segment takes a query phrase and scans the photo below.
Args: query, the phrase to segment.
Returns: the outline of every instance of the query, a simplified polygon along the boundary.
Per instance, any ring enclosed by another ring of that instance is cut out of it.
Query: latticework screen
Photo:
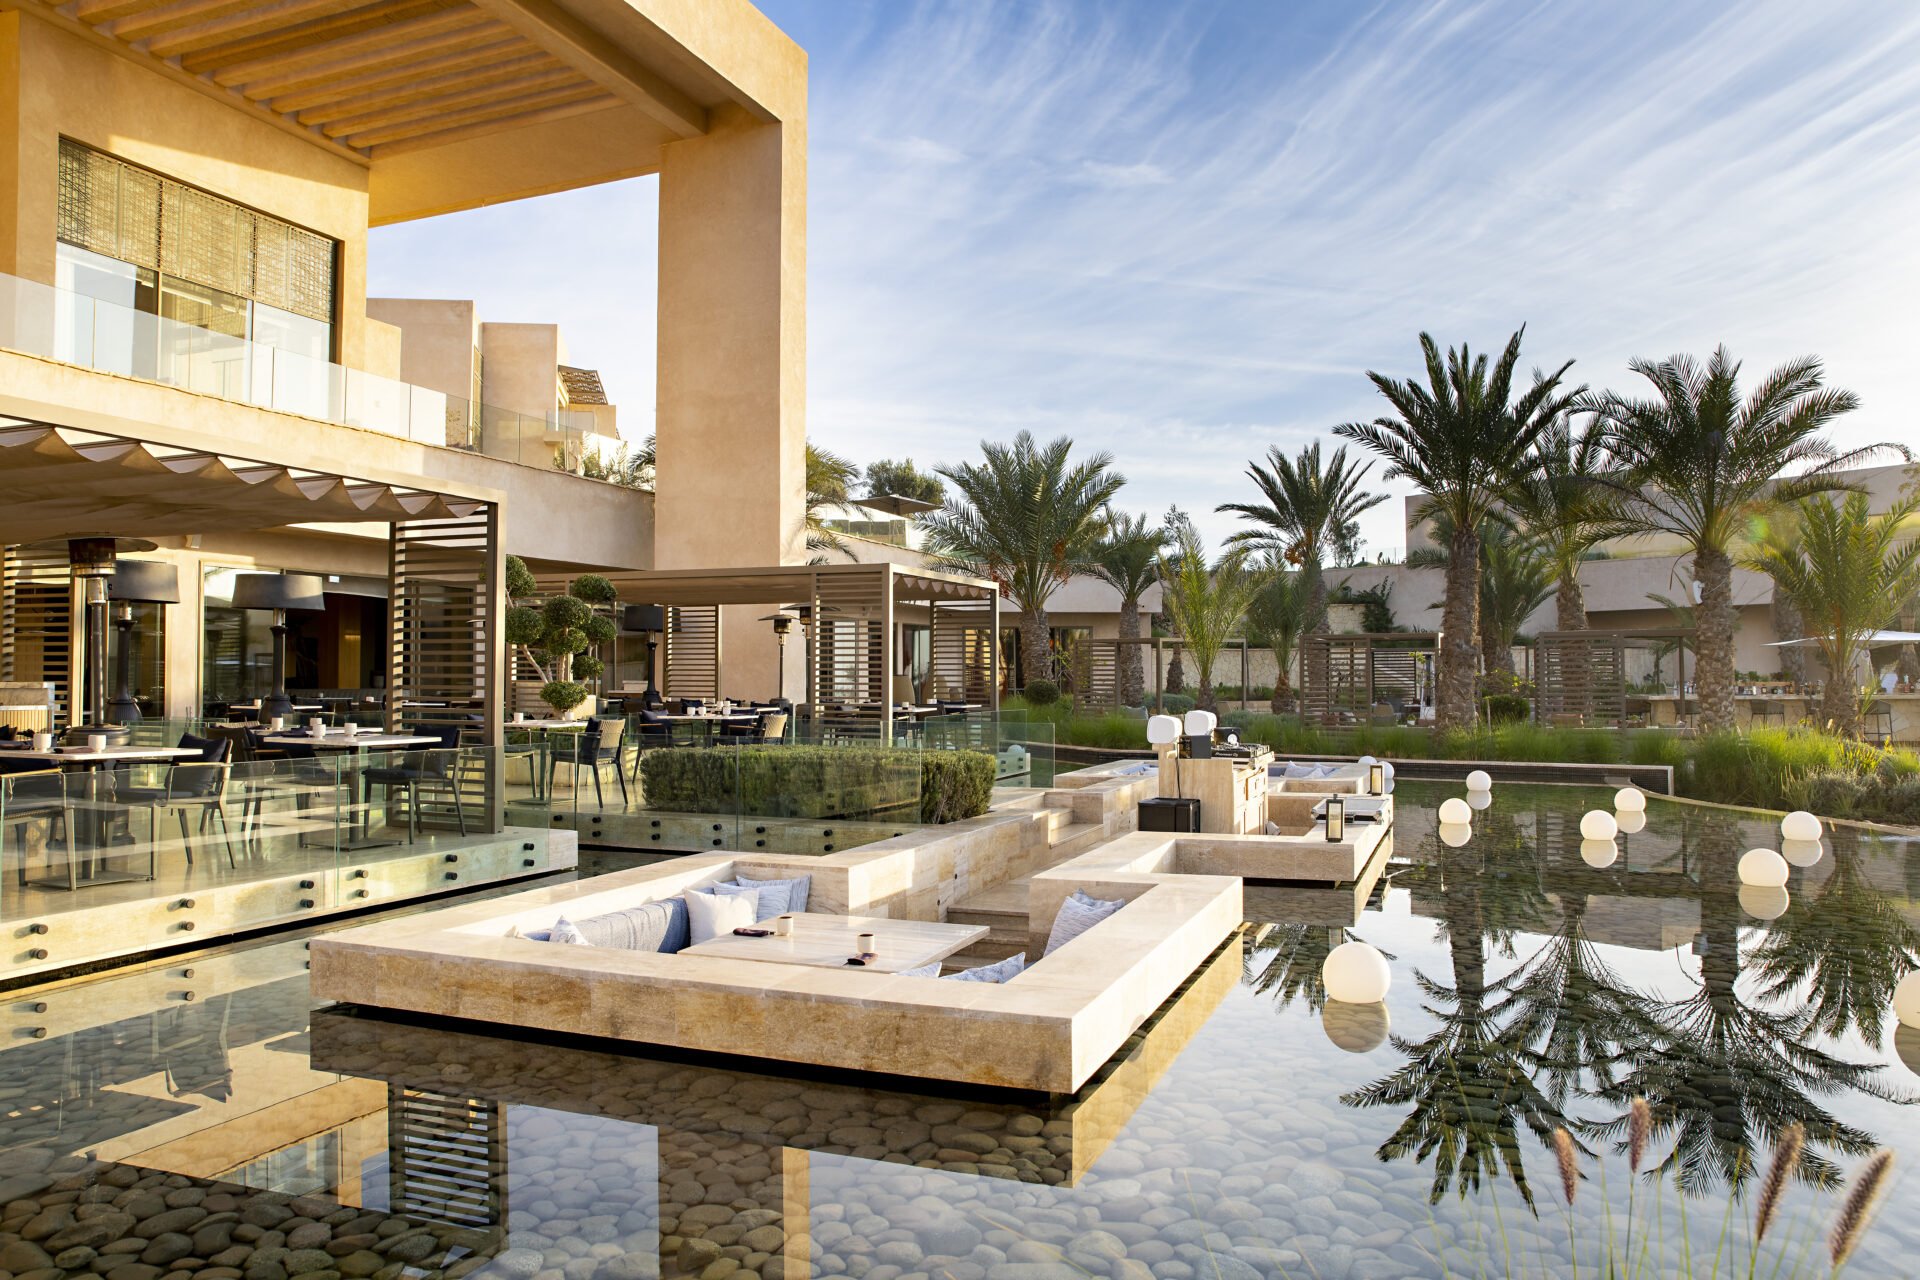
[[[481,1100],[471,1100],[390,1084],[388,1112],[389,1140],[389,1206],[392,1211],[430,1223],[477,1229],[502,1229],[506,1224],[507,1139],[503,1105]]]
[[[993,606],[991,601],[937,601],[932,604],[929,648],[930,663],[925,695],[931,700],[989,704],[996,676],[997,654]]]
[[[1621,724],[1625,716],[1627,639],[1608,632],[1545,632],[1539,637],[1536,682],[1536,718],[1543,720],[1574,720],[1582,724]]]
[[[719,606],[671,606],[667,609],[662,678],[663,697],[670,698],[718,699],[721,695],[721,620]]]
[[[820,575],[815,577],[812,652],[814,677],[813,698],[814,706],[827,708],[846,703],[875,703],[884,706],[890,702],[890,673],[886,652],[891,619],[890,581],[886,574]]]
[[[0,679],[53,684],[55,692],[55,724],[67,722],[71,713],[74,645],[72,626],[72,580],[67,550],[32,550],[18,546],[5,549],[4,574],[0,581]]]

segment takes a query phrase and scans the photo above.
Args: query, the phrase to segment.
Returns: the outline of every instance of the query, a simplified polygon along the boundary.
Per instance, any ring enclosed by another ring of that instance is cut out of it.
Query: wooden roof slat
[[[281,0],[277,3],[252,7],[243,11],[188,24],[153,36],[147,43],[148,53],[165,58],[229,46],[250,37],[259,37],[264,41],[286,40],[302,44],[299,28],[316,19],[353,14],[367,9],[388,10],[403,7],[398,4],[367,5],[366,0]],[[233,56],[245,56],[251,49],[233,51]],[[342,25],[350,25],[353,19],[350,15]]]
[[[511,79],[485,84],[464,90],[340,118],[323,125],[323,132],[335,136],[447,115],[461,109],[511,100],[531,91],[584,86],[599,91],[570,68],[558,67]]]
[[[437,133],[461,125],[518,116],[531,111],[609,97],[599,85],[588,82],[518,96],[459,111],[450,112],[433,120],[385,127],[346,136],[344,140],[351,146],[361,148],[430,133]]]
[[[96,28],[117,39],[131,41],[144,38],[194,23],[213,19],[256,7],[259,0],[179,0],[173,3],[162,3],[146,6],[129,14],[111,19],[101,18]]]
[[[562,105],[462,126],[420,133],[412,137],[371,147],[368,154],[375,159],[428,149],[490,134],[627,106],[624,101],[609,93]]]
[[[277,88],[261,93],[259,84],[305,72],[316,78],[362,68],[355,64],[361,60],[375,62],[382,58],[402,58],[419,47],[422,41],[438,37],[456,37],[479,29],[499,33],[505,29],[476,10],[470,8],[444,11],[385,25],[376,30],[230,64],[213,71],[210,79],[226,87],[238,87],[249,98],[270,96]]]
[[[313,93],[272,100],[269,105],[276,110],[296,110],[300,123],[308,125],[322,124],[359,112],[412,101],[432,95],[510,79],[529,72],[562,64],[518,40],[430,60],[401,70],[354,78],[368,83],[363,92],[339,94],[340,84]],[[429,74],[433,63],[445,67],[445,74]]]
[[[75,20],[87,25],[96,27],[128,15],[168,5],[173,0],[75,0],[72,11]]]

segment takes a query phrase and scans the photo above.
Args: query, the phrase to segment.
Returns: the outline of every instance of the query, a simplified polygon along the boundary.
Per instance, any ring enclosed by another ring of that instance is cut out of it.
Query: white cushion
[[[1076,896],[1070,896],[1064,900],[1054,922],[1043,955],[1050,955],[1125,905],[1125,900],[1093,900],[1076,892]]]
[[[731,933],[735,928],[750,927],[754,924],[757,895],[742,893],[726,895],[689,890],[682,895],[687,905],[691,944],[696,945]]]
[[[941,961],[935,961],[928,964],[907,970],[899,971],[896,976],[913,977],[939,977],[942,966]]]
[[[1021,952],[989,965],[975,967],[947,976],[946,980],[1001,983],[1022,972],[1025,966],[1025,953]]]
[[[548,940],[552,942],[579,945],[591,945],[575,925],[564,916],[561,916],[552,928]]]

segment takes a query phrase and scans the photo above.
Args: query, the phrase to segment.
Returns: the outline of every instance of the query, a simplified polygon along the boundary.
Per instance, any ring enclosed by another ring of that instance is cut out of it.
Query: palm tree
[[[1480,526],[1512,490],[1542,436],[1584,387],[1562,396],[1557,390],[1570,362],[1551,374],[1535,373],[1532,386],[1516,397],[1514,379],[1524,327],[1512,335],[1499,361],[1490,367],[1486,354],[1474,357],[1466,346],[1449,350],[1444,359],[1430,334],[1420,335],[1428,385],[1369,372],[1369,378],[1393,408],[1394,416],[1336,426],[1336,434],[1364,445],[1389,461],[1383,479],[1410,478],[1428,493],[1420,511],[1425,518],[1448,517],[1453,531],[1447,565],[1436,701],[1436,728],[1470,727],[1476,712],[1475,680]]]
[[[1799,535],[1792,516],[1792,507],[1753,523],[1750,533],[1754,540],[1751,550],[1756,554],[1764,554],[1771,550],[1790,551]],[[1806,622],[1785,591],[1777,587],[1770,592],[1769,618],[1775,637],[1781,639],[1806,637]],[[1787,678],[1797,682],[1806,680],[1806,650],[1795,645],[1777,649],[1778,670]]]
[[[1516,677],[1511,650],[1528,618],[1555,593],[1555,566],[1537,540],[1492,517],[1483,521],[1479,537],[1480,565],[1477,617],[1482,666],[1488,675],[1502,673],[1511,683]],[[1437,546],[1410,551],[1405,562],[1409,567],[1446,567],[1452,539],[1451,523],[1443,516],[1433,519],[1430,536]]]
[[[1051,671],[1050,634],[1045,605],[1054,591],[1088,563],[1091,546],[1099,531],[1100,514],[1126,480],[1112,469],[1113,457],[1104,451],[1070,466],[1071,439],[1062,435],[1041,448],[1024,429],[1009,446],[983,442],[984,461],[936,468],[960,493],[944,509],[923,516],[924,547],[951,566],[992,579],[1020,610],[1026,680],[1045,678]]]
[[[805,449],[805,532],[807,549],[819,553],[838,551],[853,559],[858,559],[840,532],[825,524],[824,511],[827,507],[844,505],[850,501],[853,487],[860,477],[860,468],[848,459],[809,441]],[[824,555],[816,557],[816,563],[824,560]]]
[[[1191,520],[1183,516],[1170,526],[1175,548],[1172,557],[1161,556],[1159,571],[1162,588],[1162,609],[1194,658],[1200,680],[1196,706],[1210,710],[1214,707],[1213,668],[1221,648],[1240,630],[1249,605],[1263,583],[1260,574],[1250,566],[1248,554],[1244,547],[1228,551],[1215,566],[1209,568],[1203,543]]]
[[[1859,697],[1854,680],[1857,659],[1869,635],[1891,624],[1920,586],[1920,540],[1901,528],[1920,508],[1920,497],[1902,498],[1877,517],[1870,516],[1867,495],[1855,491],[1839,503],[1824,495],[1795,503],[1797,535],[1791,544],[1767,543],[1741,559],[1745,566],[1771,575],[1777,594],[1784,593],[1810,625],[1827,667],[1819,716],[1848,737],[1858,734]]]
[[[1163,525],[1149,523],[1147,515],[1121,516],[1110,511],[1105,514],[1106,530],[1094,550],[1086,572],[1114,587],[1121,597],[1118,633],[1121,640],[1135,640],[1141,636],[1140,598],[1158,579],[1159,556],[1169,536]],[[1119,650],[1118,673],[1120,701],[1127,706],[1144,703],[1143,645],[1125,643]]]
[[[1293,698],[1290,680],[1295,651],[1301,636],[1315,630],[1322,615],[1314,613],[1314,600],[1318,583],[1304,571],[1289,573],[1271,556],[1263,567],[1264,584],[1248,606],[1244,627],[1248,643],[1271,650],[1277,667],[1270,708],[1275,715],[1290,711]]]
[[[1682,354],[1661,362],[1634,360],[1629,367],[1653,386],[1654,399],[1636,401],[1610,392],[1597,401],[1615,456],[1625,468],[1623,519],[1634,532],[1680,537],[1692,551],[1694,578],[1698,584],[1697,684],[1703,730],[1728,731],[1735,727],[1732,574],[1734,547],[1753,521],[1817,493],[1854,488],[1834,473],[1884,449],[1907,450],[1889,443],[1839,451],[1820,434],[1823,426],[1859,405],[1853,393],[1825,388],[1821,363],[1811,356],[1793,360],[1770,373],[1744,402],[1737,389],[1740,366],[1723,345],[1702,365]]]
[[[1570,414],[1561,416],[1542,434],[1530,467],[1507,499],[1508,509],[1518,517],[1542,552],[1549,557],[1554,573],[1558,631],[1587,630],[1589,625],[1579,575],[1580,563],[1598,557],[1598,544],[1628,532],[1620,517],[1618,495],[1605,479],[1612,468],[1604,430],[1594,419],[1583,429],[1576,427]]]
[[[1303,569],[1313,585],[1312,605],[1317,627],[1324,625],[1327,590],[1322,572],[1331,560],[1350,559],[1357,548],[1357,517],[1388,498],[1383,494],[1364,494],[1360,488],[1373,464],[1350,461],[1343,445],[1323,464],[1319,442],[1303,448],[1295,462],[1275,447],[1269,449],[1267,467],[1251,461],[1246,472],[1261,492],[1264,503],[1222,503],[1215,511],[1236,513],[1255,526],[1230,536],[1228,544],[1276,553],[1276,559]]]

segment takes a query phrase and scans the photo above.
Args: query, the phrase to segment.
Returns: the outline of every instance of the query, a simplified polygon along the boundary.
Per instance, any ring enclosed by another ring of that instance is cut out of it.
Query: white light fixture
[[[1738,893],[1738,900],[1743,910],[1756,919],[1767,921],[1776,919],[1785,912],[1790,904],[1790,895],[1784,887],[1747,884],[1741,887]]]
[[[1472,838],[1472,827],[1467,824],[1441,823],[1437,829],[1438,835],[1443,844],[1456,848],[1464,846]]]
[[[1804,868],[1816,865],[1824,855],[1824,846],[1820,840],[1806,840],[1784,839],[1780,851],[1783,858],[1791,865]]]
[[[1147,737],[1150,744],[1156,746],[1168,745],[1177,741],[1180,736],[1181,724],[1178,718],[1170,715],[1155,715],[1149,719],[1147,726]]]
[[[1475,811],[1482,811],[1491,807],[1492,799],[1490,791],[1470,791],[1465,799],[1468,806]]]
[[[1364,755],[1359,757],[1356,763],[1363,768],[1370,766],[1378,762],[1376,758],[1370,755]]]
[[[1391,794],[1394,788],[1396,772],[1394,765],[1390,762],[1382,762],[1385,776],[1385,794]]]
[[[1920,970],[1904,976],[1896,986],[1892,1001],[1894,1012],[1902,1024],[1909,1027],[1920,1028]]]
[[[1646,827],[1647,819],[1644,810],[1627,810],[1616,814],[1616,822],[1619,832],[1626,834],[1638,833]]]
[[[1386,1043],[1390,1028],[1390,1017],[1385,1003],[1357,1004],[1330,1000],[1322,1009],[1323,1028],[1330,1042],[1344,1051],[1357,1054],[1370,1052]]]
[[[1330,794],[1325,803],[1325,817],[1324,822],[1327,842],[1336,843],[1344,841],[1345,806],[1343,797],[1338,794]]]
[[[1819,840],[1822,833],[1822,826],[1819,819],[1811,813],[1803,810],[1790,812],[1781,820],[1780,829],[1783,839],[1802,840]]]
[[[1185,713],[1184,724],[1186,735],[1196,737],[1209,737],[1219,722],[1213,712],[1196,709]]]
[[[1618,822],[1612,814],[1597,810],[1589,811],[1582,817],[1579,828],[1583,839],[1598,840],[1612,840],[1619,832]]]
[[[1789,866],[1783,857],[1773,849],[1757,848],[1749,851],[1740,858],[1738,865],[1738,876],[1743,884],[1764,887],[1785,887],[1789,876]]]
[[[1585,864],[1596,869],[1603,869],[1612,865],[1618,857],[1618,845],[1612,840],[1583,839],[1580,846],[1580,856]]]
[[[1475,769],[1466,776],[1466,785],[1469,791],[1485,792],[1491,790],[1492,782],[1490,774],[1483,770]]]
[[[1386,766],[1377,761],[1368,766],[1368,794],[1374,796],[1382,796],[1386,794]]]
[[[1439,822],[1446,825],[1465,825],[1471,822],[1472,811],[1465,801],[1457,797],[1450,797],[1442,802],[1438,811]]]
[[[1323,982],[1330,999],[1350,1004],[1374,1004],[1384,1000],[1390,986],[1391,971],[1383,955],[1371,945],[1360,941],[1349,941],[1332,950],[1323,964]]]
[[[1618,790],[1615,796],[1615,808],[1617,812],[1644,812],[1646,805],[1645,795],[1638,788],[1629,786]]]

